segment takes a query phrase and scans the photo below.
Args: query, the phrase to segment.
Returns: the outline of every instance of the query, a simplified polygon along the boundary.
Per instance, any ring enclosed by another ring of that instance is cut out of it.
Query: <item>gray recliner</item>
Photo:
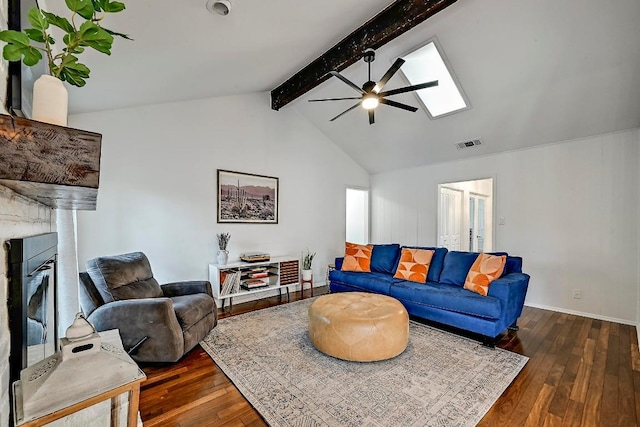
[[[141,251],[127,254],[95,258],[87,262],[87,272],[80,272],[80,301],[83,312],[98,331],[113,329],[119,329],[125,349],[129,351],[137,344],[141,344],[132,353],[132,357],[138,362],[175,362],[202,340],[217,324],[217,307],[212,296],[211,285],[208,281],[190,281],[171,283],[160,285],[154,277],[147,257]]]

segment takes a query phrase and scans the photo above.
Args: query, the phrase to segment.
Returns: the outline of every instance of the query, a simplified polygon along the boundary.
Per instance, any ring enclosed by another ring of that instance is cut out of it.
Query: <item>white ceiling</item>
[[[395,58],[436,36],[473,107],[469,110],[432,121],[422,109],[413,114],[386,106],[378,107],[375,125],[369,126],[365,111],[357,108],[334,122],[328,120],[353,104],[349,101],[307,103],[312,98],[352,96],[356,93],[334,77],[284,108],[294,108],[371,173],[434,163],[577,138],[640,126],[640,0],[603,1],[597,0],[461,0],[379,50],[372,71],[373,80],[379,79]],[[208,13],[204,0],[184,0],[179,3],[162,0],[128,0],[125,12],[108,17],[104,26],[130,34],[136,41],[117,40],[111,57],[90,53],[83,58],[92,71],[86,88],[70,90],[70,113],[76,113],[259,91],[270,91],[389,4],[390,0],[326,0],[319,2],[288,0],[232,0],[232,12],[225,17]],[[361,61],[344,71],[343,75],[360,85],[366,80],[366,65]],[[467,150],[457,150],[454,143],[481,137],[484,145]],[[420,107],[413,93],[391,97],[395,100]],[[407,85],[398,72],[385,89]]]

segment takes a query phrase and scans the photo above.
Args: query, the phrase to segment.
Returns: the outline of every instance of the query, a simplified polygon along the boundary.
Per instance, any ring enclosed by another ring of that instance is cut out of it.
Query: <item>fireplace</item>
[[[10,383],[18,380],[21,370],[53,354],[57,347],[57,325],[58,321],[57,306],[57,233],[47,233],[40,235],[18,239],[10,239],[8,243],[9,267],[8,271],[9,281],[8,309],[9,313],[9,325],[11,337],[10,361]]]

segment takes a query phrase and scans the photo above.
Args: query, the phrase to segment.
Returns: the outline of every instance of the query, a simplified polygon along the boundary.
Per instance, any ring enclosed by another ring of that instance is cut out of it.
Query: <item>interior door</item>
[[[469,197],[469,246],[471,251],[478,252],[483,252],[484,250],[487,225],[487,216],[486,212],[487,202],[487,197],[482,195],[471,193]]]
[[[440,186],[440,192],[439,215],[440,220],[438,223],[438,247],[445,247],[450,250],[460,250],[463,213],[463,193],[461,190]]]

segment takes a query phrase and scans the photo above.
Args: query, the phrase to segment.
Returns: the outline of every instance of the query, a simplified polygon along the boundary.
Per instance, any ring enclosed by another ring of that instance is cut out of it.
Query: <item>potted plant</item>
[[[311,253],[307,248],[307,252],[302,254],[302,281],[310,281],[312,278],[312,263],[316,253]]]
[[[217,235],[218,245],[219,249],[217,253],[217,257],[218,265],[226,265],[228,260],[228,251],[226,250],[228,243],[230,239],[230,233],[218,233]]]
[[[110,56],[115,35],[130,40],[127,35],[112,31],[102,26],[102,22],[106,14],[120,12],[125,9],[124,3],[110,0],[65,0],[65,4],[71,13],[70,19],[34,7],[29,10],[27,18],[32,27],[22,31],[8,30],[0,31],[0,40],[7,43],[3,49],[3,56],[7,61],[16,62],[22,60],[25,65],[32,66],[38,64],[45,54],[47,63],[48,75],[43,75],[34,83],[33,118],[39,120],[66,126],[68,94],[62,80],[80,88],[85,85],[91,71],[87,66],[79,62],[78,57],[88,47]],[[57,43],[51,34],[53,26],[63,31],[61,43]],[[47,108],[55,110],[49,112]]]

